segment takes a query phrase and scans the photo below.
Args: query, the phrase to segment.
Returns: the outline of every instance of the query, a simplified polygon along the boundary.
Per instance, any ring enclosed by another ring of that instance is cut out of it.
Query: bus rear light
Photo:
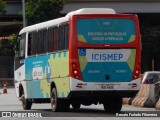
[[[140,71],[139,70],[135,70],[133,77],[133,80],[138,78],[140,75]]]
[[[73,69],[77,69],[75,68],[77,67],[75,63],[73,63],[72,66]]]
[[[140,70],[140,64],[137,64],[136,68]]]
[[[82,79],[79,67],[78,68],[78,63],[73,62],[72,64],[71,62],[71,70],[72,68],[71,72],[72,70],[71,76],[74,78],[82,80],[80,79]]]
[[[74,75],[77,80],[79,78],[78,73],[78,71],[77,70],[73,70]]]
[[[135,68],[134,73],[132,79],[134,80],[140,77],[140,64],[137,64]]]
[[[72,72],[76,75],[79,73],[77,72],[79,71],[75,70]]]
[[[136,69],[135,74],[139,74],[139,70],[137,70]]]
[[[77,75],[78,73],[77,66],[74,62],[72,65],[72,67],[74,75]]]

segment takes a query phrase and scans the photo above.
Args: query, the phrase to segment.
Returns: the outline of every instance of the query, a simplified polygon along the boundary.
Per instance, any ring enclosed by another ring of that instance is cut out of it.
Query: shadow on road
[[[52,112],[52,110],[50,109],[39,109],[41,110],[36,109],[32,109],[33,111],[35,110],[42,113],[43,116],[50,117],[112,117],[116,115],[112,113],[107,113],[103,110],[90,108],[86,108],[74,109],[70,108],[68,112]]]

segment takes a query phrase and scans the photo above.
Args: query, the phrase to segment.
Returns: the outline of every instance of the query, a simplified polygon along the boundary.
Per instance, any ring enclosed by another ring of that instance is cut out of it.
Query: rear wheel
[[[122,99],[120,96],[119,98],[105,99],[104,103],[103,104],[105,111],[109,113],[116,113],[120,112],[120,111],[122,107]]]
[[[25,97],[24,93],[21,97],[23,109],[26,110],[30,110],[32,105],[32,102],[25,98]]]
[[[60,99],[58,98],[56,88],[53,88],[51,92],[51,103],[52,111],[57,112],[65,112],[69,110],[69,104],[68,100],[64,99]]]

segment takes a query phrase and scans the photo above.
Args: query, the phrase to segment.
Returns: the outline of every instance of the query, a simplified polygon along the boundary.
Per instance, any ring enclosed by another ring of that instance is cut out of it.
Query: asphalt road
[[[2,94],[3,90],[1,88],[0,90],[1,94],[0,95],[0,110],[1,112],[8,111],[12,111],[12,113],[16,111],[17,114],[17,112],[22,114],[25,113],[38,113],[42,115],[42,117],[48,117],[44,120],[50,119],[54,117],[54,120],[58,120],[62,118],[63,120],[67,119],[67,120],[72,118],[72,120],[81,119],[86,120],[83,118],[88,118],[87,120],[92,118],[92,120],[97,119],[95,120],[100,120],[107,119],[112,120],[113,118],[117,120],[121,119],[120,115],[127,115],[130,117],[124,117],[124,119],[123,120],[127,119],[128,120],[127,118],[134,119],[135,120],[135,116],[137,120],[137,117],[134,115],[138,115],[139,112],[141,116],[140,115],[139,119],[143,119],[147,120],[148,118],[153,119],[159,119],[159,117],[155,117],[151,118],[146,116],[142,116],[142,113],[156,113],[160,114],[160,111],[155,110],[155,108],[144,108],[136,107],[128,105],[123,105],[122,109],[120,113],[121,114],[113,114],[105,113],[103,107],[103,105],[82,106],[79,110],[72,110],[74,109],[70,108],[69,112],[63,112],[55,113],[51,111],[51,107],[50,104],[33,104],[32,109],[28,111],[24,111],[22,108],[21,102],[16,98],[14,89],[12,87],[11,89],[7,89],[7,94]]]

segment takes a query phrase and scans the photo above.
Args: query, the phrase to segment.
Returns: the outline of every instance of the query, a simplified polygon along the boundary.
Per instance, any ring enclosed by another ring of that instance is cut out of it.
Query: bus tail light
[[[78,73],[78,72],[79,71],[75,70],[73,71],[76,76]]]
[[[75,69],[77,66],[75,63],[72,63],[72,69]]]
[[[140,77],[140,64],[137,64],[134,70],[134,73],[132,79],[134,80]]]
[[[72,77],[77,79],[82,80],[82,75],[81,77],[80,69],[77,64],[78,63],[71,63],[72,65],[72,71],[71,75]]]

